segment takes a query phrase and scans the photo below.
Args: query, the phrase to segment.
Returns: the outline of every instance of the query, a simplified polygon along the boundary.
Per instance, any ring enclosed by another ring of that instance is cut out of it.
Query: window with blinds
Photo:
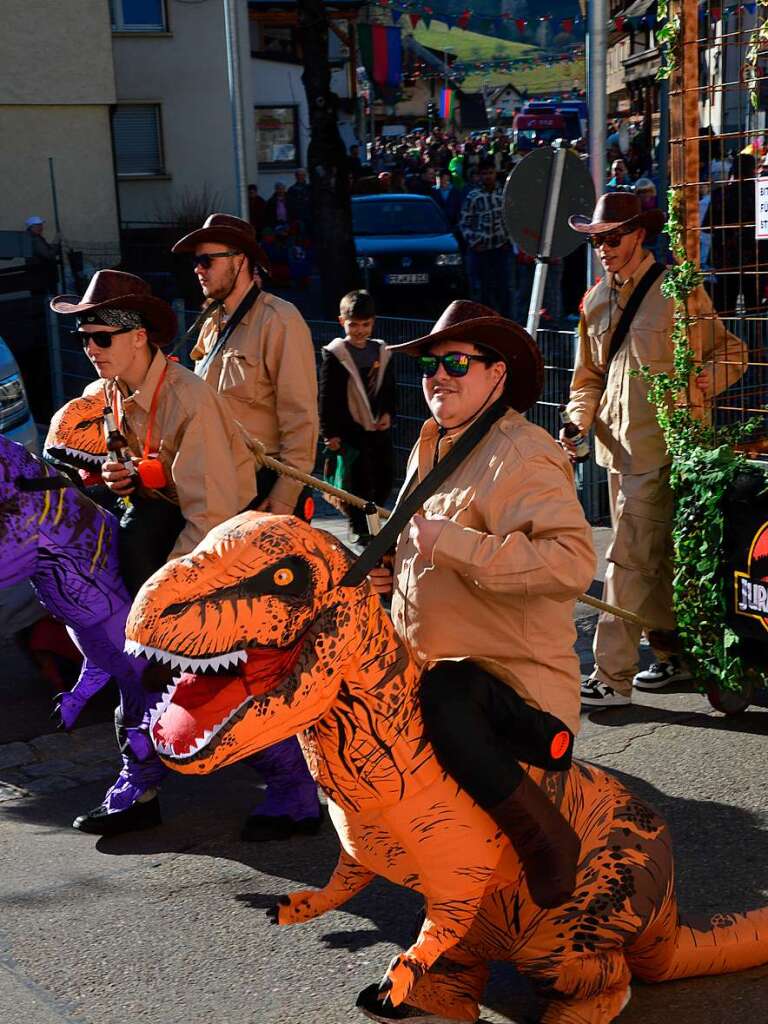
[[[113,139],[117,172],[118,176],[159,176],[165,174],[162,146],[160,105],[150,104],[131,105],[121,104],[116,107],[112,116]]]

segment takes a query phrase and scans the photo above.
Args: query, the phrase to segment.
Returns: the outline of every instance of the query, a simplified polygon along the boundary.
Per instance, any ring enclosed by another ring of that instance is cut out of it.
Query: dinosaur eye
[[[288,586],[294,581],[294,574],[292,570],[284,567],[275,571],[273,578],[274,583],[280,586]]]

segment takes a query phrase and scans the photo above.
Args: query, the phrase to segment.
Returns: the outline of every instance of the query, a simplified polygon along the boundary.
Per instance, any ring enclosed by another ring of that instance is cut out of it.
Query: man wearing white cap
[[[32,256],[27,259],[26,266],[31,275],[30,290],[34,293],[52,293],[58,291],[58,279],[57,250],[43,236],[45,220],[36,214],[27,218],[25,222],[26,231],[32,238]]]

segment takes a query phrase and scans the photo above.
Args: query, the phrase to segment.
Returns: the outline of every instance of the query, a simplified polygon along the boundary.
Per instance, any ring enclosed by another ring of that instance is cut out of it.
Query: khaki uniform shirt
[[[153,397],[157,391],[156,409],[149,449],[163,464],[169,486],[155,493],[177,503],[186,522],[169,557],[174,558],[190,552],[212,528],[240,512],[256,495],[256,463],[239,428],[220,399],[211,388],[180,364],[168,360],[158,350],[140,387],[131,394],[120,379],[94,382],[85,389],[86,394],[105,392],[105,403],[112,405],[116,397],[119,425],[134,455],[142,458],[148,430]],[[160,385],[163,370],[167,365],[167,373]]]
[[[667,465],[671,460],[656,415],[656,407],[648,400],[648,388],[642,377],[630,375],[630,371],[647,366],[654,372],[673,372],[673,346],[672,337],[674,301],[663,296],[661,286],[665,273],[658,277],[643,300],[625,339],[606,372],[607,359],[613,332],[636,285],[653,263],[653,256],[649,254],[631,278],[620,285],[610,273],[589,291],[584,299],[580,322],[578,347],[567,412],[582,431],[586,431],[594,424],[596,437],[595,456],[599,465],[624,474],[643,474]],[[701,340],[704,365],[711,371],[714,359],[713,390],[704,398],[711,398],[739,379],[746,370],[747,352],[742,342],[727,330],[714,314],[710,299],[702,286],[692,293],[689,305],[690,315],[697,318],[690,328],[692,335],[698,334]]]
[[[305,473],[310,473],[314,467],[319,429],[315,357],[308,326],[295,306],[273,295],[262,292],[228,339],[224,348],[202,372],[202,378],[222,396],[234,417],[251,437],[264,445],[268,454]],[[204,325],[190,357],[200,361],[214,347],[219,334],[220,321],[215,313]],[[302,487],[301,483],[279,476],[270,494],[274,498],[294,507]]]
[[[590,530],[576,494],[572,469],[563,451],[546,432],[510,409],[424,504],[424,515],[450,518],[435,546],[431,563],[417,552],[405,528],[397,542],[391,617],[419,665],[445,659],[473,659],[510,686],[527,702],[560,718],[575,734],[579,728],[580,696],[579,661],[572,647],[576,636],[573,617],[575,599],[591,584],[596,565]],[[436,423],[427,421],[410,458],[409,475],[417,464],[420,480],[431,470],[439,435]],[[443,458],[453,440],[450,435],[441,440],[438,453]]]

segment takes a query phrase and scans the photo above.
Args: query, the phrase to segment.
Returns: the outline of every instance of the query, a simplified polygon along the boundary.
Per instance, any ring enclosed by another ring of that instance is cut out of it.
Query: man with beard
[[[260,289],[268,263],[251,224],[237,217],[212,213],[201,228],[185,236],[172,248],[175,253],[188,253],[205,298],[209,301],[192,357],[196,362],[196,373],[216,390],[249,437],[262,442],[268,454],[305,473],[314,467],[319,428],[315,359],[309,330],[299,311],[291,304]],[[269,781],[267,799],[247,818],[241,836],[245,841],[264,841],[317,832],[321,821],[317,793],[295,737],[254,756],[252,763]],[[309,522],[314,506],[308,488],[263,466],[257,473],[258,509],[276,514],[295,514]]]
[[[191,357],[196,361],[196,372],[220,394],[249,436],[263,443],[268,454],[303,472],[310,472],[314,466],[319,429],[315,360],[309,328],[294,305],[262,290],[260,282],[268,262],[250,223],[226,214],[211,214],[201,228],[185,236],[174,245],[173,253],[190,253],[195,273],[209,306]],[[311,502],[298,483],[263,467],[258,474],[259,509],[279,514],[296,514],[307,520],[311,519]]]

